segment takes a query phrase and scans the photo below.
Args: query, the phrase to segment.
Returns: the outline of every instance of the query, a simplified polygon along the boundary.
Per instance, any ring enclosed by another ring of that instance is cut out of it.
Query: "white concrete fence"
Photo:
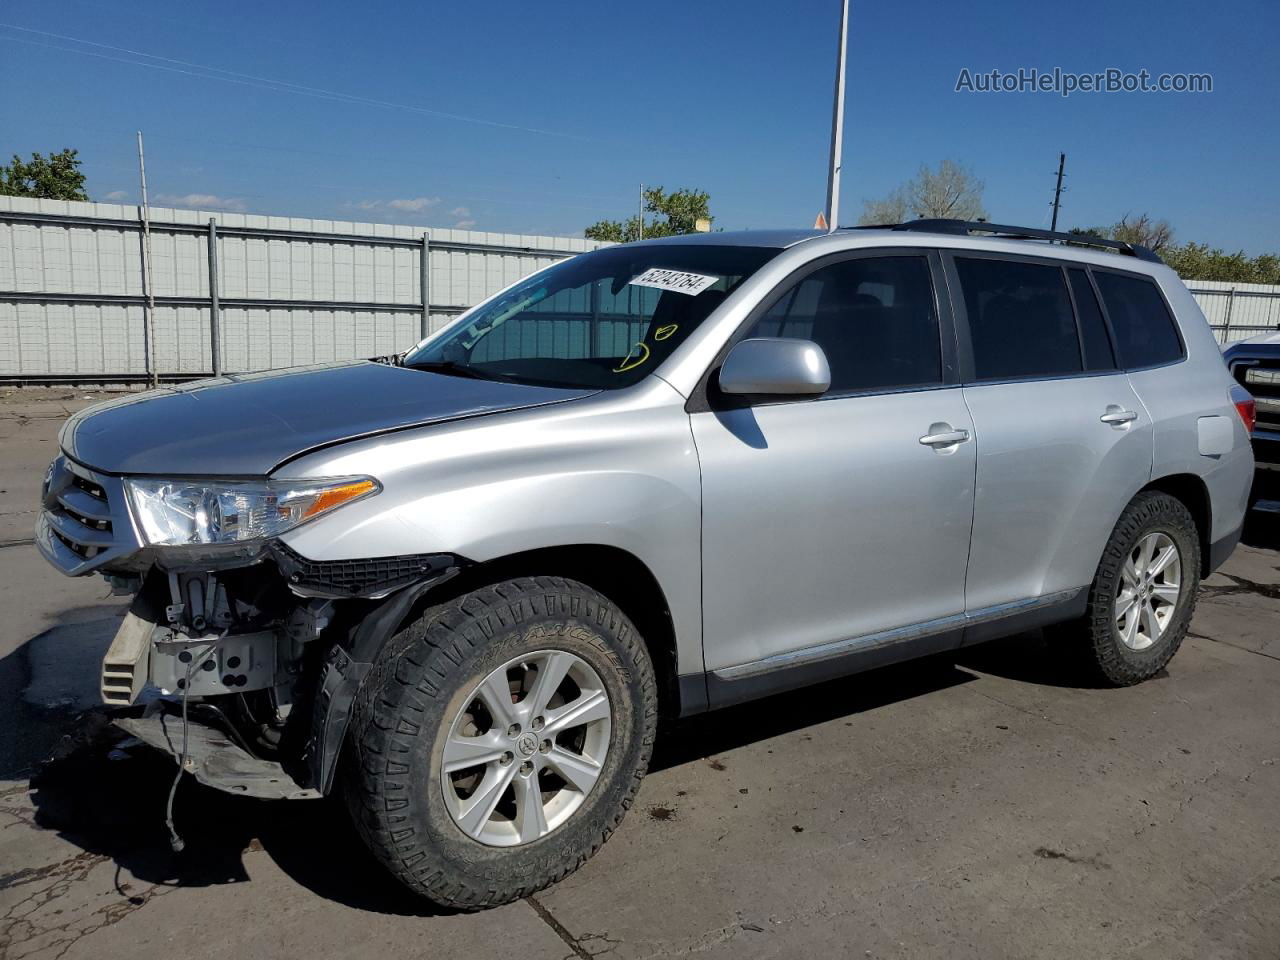
[[[1280,286],[1220,281],[1186,280],[1187,284],[1218,337],[1220,343],[1228,343],[1280,330]]]
[[[139,382],[154,370],[163,378],[190,378],[217,372],[243,372],[331,360],[390,354],[405,349],[471,305],[534,270],[600,244],[582,239],[156,208],[151,208],[154,311],[150,353],[141,220],[137,206],[0,197],[0,382],[39,383]],[[1223,343],[1276,329],[1280,322],[1280,287],[1191,281],[1190,287]]]
[[[151,208],[154,357],[148,355],[143,238],[138,206],[0,197],[0,381],[33,383],[143,381],[153,368],[164,378],[240,372],[391,353],[406,349],[474,303],[537,269],[600,244],[580,238],[521,235],[382,224]],[[218,277],[211,296],[210,275]]]

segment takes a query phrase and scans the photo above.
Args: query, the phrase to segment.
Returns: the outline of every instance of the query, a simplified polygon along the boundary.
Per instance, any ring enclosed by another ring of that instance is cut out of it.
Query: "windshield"
[[[776,249],[720,245],[671,244],[610,247],[571,258],[525,280],[469,315],[463,322],[408,354],[403,362],[406,367],[436,368],[452,374],[543,385],[613,389],[633,385],[657,367],[739,284],[780,251]]]

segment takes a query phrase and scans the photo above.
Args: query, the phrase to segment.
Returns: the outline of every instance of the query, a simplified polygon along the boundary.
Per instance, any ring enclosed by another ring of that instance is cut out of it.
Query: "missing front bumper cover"
[[[255,757],[223,732],[190,716],[188,722],[184,770],[203,784],[227,792],[263,799],[308,799],[320,797],[318,791],[301,786],[276,762]],[[180,715],[160,709],[152,709],[138,717],[117,717],[114,724],[144,742],[176,758],[183,750],[183,721]]]

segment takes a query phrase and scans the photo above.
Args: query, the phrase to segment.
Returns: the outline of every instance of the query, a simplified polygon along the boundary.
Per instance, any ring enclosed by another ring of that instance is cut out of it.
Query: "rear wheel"
[[[1090,589],[1088,611],[1082,620],[1058,631],[1059,638],[1094,678],[1115,685],[1129,685],[1148,679],[1164,668],[1184,640],[1195,605],[1199,585],[1200,547],[1194,520],[1182,501],[1161,492],[1143,492],[1132,500],[1119,520],[1106,547]]]
[[[628,619],[602,595],[574,581],[542,577],[513,580],[485,587],[426,611],[388,643],[356,701],[351,724],[352,755],[346,780],[348,799],[359,828],[375,855],[406,885],[434,902],[456,909],[478,909],[523,897],[573,872],[603,844],[632,802],[651,753],[657,716],[656,684],[646,647]]]

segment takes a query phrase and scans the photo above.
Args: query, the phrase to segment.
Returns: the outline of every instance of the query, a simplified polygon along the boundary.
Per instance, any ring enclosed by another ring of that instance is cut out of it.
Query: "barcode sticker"
[[[631,284],[683,293],[696,296],[717,282],[719,277],[679,271],[663,268],[655,267],[647,270],[630,281]]]

